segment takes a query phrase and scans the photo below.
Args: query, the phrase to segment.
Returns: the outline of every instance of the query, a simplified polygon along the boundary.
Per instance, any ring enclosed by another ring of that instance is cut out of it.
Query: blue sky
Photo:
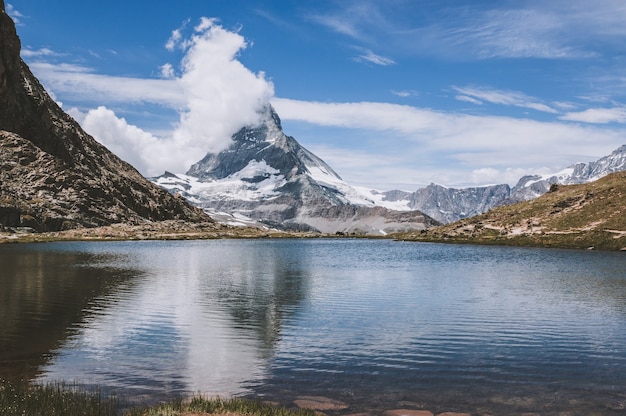
[[[626,2],[619,0],[560,0],[542,1],[328,0],[256,1],[244,0],[124,1],[90,2],[70,0],[9,0],[6,8],[16,21],[24,59],[57,101],[99,140],[149,176],[168,170],[182,173],[208,151],[218,151],[228,145],[230,135],[243,125],[255,122],[258,107],[270,101],[283,119],[283,129],[325,160],[349,183],[383,189],[414,189],[432,182],[455,187],[496,183],[514,183],[522,174],[555,172],[574,162],[595,160],[626,142]]]

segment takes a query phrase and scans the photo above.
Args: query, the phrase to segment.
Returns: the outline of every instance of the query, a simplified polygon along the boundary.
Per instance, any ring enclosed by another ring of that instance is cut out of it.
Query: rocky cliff
[[[409,208],[418,209],[426,213],[442,223],[448,223],[456,221],[463,218],[467,218],[487,211],[500,203],[509,196],[510,190],[509,186],[505,184],[481,187],[462,188],[460,189],[444,187],[440,185],[432,184],[425,188],[419,189],[409,197]]]
[[[202,211],[167,193],[147,180],[131,166],[114,155],[90,136],[52,100],[20,56],[21,45],[13,21],[6,13],[4,2],[0,0],[0,227],[30,227],[38,231],[53,231],[70,228],[96,226],[122,222],[136,224],[145,222],[176,219],[190,221],[212,221]]]

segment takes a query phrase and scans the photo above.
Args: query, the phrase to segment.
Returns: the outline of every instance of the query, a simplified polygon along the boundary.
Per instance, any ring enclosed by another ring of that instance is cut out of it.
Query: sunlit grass
[[[121,411],[120,403],[117,397],[104,395],[97,391],[89,391],[62,383],[57,383],[42,385],[33,385],[22,383],[16,383],[0,380],[0,416],[119,416],[176,416],[186,414],[220,414],[262,416],[316,416],[314,411],[303,409],[289,409],[257,401],[236,398],[226,400],[218,398],[206,398],[199,396],[186,400],[181,399],[175,400],[152,407],[134,408]]]
[[[209,399],[197,396],[189,400],[178,400],[150,408],[140,409],[133,409],[125,413],[126,416],[175,416],[188,413],[228,414],[259,416],[315,416],[315,412],[303,409],[293,410],[261,402],[236,398],[227,400],[219,399]]]
[[[92,392],[72,387],[62,383],[39,385],[30,385],[23,383],[16,383],[0,380],[0,415],[7,416],[37,416],[41,415],[52,416],[58,415],[67,416],[114,416],[118,414],[118,403],[116,397],[104,397],[97,391]]]

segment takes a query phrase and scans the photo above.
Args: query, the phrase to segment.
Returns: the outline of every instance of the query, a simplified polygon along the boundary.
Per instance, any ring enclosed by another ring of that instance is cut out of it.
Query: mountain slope
[[[308,230],[329,233],[382,234],[412,229],[425,229],[438,223],[416,210],[400,212],[377,206],[374,201],[344,182],[335,171],[322,160],[303,147],[293,138],[283,133],[279,117],[269,105],[264,110],[262,122],[256,126],[244,127],[232,137],[233,143],[228,149],[217,154],[208,154],[200,161],[192,166],[185,175],[168,173],[152,180],[175,194],[180,194],[195,204],[217,215],[229,214],[235,218],[254,220],[275,228],[290,230]]]
[[[475,243],[574,248],[592,248],[610,250],[626,249],[626,172],[617,172],[585,184],[558,186],[551,191],[533,200],[495,208],[484,214],[432,229],[419,234],[414,233],[399,237],[407,240],[464,243]]]
[[[38,231],[51,231],[79,227],[90,227],[121,222],[136,223],[174,219],[190,221],[212,221],[207,215],[180,199],[175,198],[148,181],[132,167],[114,155],[90,136],[52,100],[20,57],[21,45],[12,20],[6,13],[4,2],[0,1],[0,227],[31,227]]]

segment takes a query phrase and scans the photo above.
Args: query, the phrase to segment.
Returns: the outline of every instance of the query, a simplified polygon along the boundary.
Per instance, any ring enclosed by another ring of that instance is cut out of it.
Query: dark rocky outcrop
[[[131,166],[114,155],[90,136],[54,102],[20,57],[21,44],[13,22],[5,12],[4,2],[0,0],[0,227],[30,227],[37,231],[51,231],[80,227],[89,227],[124,222],[136,224],[148,221],[175,220],[212,221],[206,214],[164,191],[147,180]]]

